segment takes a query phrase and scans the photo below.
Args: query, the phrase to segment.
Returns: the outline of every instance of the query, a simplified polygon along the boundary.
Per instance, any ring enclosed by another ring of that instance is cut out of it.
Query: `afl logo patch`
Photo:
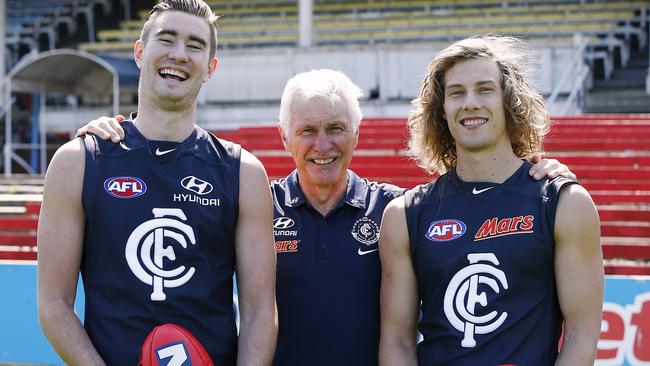
[[[461,221],[453,219],[445,219],[432,222],[429,227],[425,235],[428,240],[438,242],[443,242],[453,240],[458,238],[462,236],[466,231],[466,225]]]
[[[378,240],[379,231],[379,227],[373,220],[369,218],[364,216],[356,221],[353,226],[351,233],[354,238],[358,241],[369,246],[376,243]]]
[[[135,177],[128,177],[113,177],[109,178],[104,181],[104,188],[111,196],[124,199],[133,198],[143,195],[147,191],[147,187],[142,179]]]

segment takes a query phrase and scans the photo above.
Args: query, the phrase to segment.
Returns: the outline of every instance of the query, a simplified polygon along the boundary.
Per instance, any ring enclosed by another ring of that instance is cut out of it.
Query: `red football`
[[[139,362],[139,366],[169,366],[173,365],[214,366],[214,365],[209,355],[200,342],[187,330],[179,325],[167,323],[156,327],[150,332],[142,344]]]

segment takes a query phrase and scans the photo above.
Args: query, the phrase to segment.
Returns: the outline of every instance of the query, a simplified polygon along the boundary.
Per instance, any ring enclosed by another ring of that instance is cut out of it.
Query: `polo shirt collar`
[[[347,170],[347,175],[348,183],[346,193],[341,202],[357,208],[366,208],[366,199],[368,188],[367,182],[359,177],[357,174],[350,170]],[[307,201],[298,183],[298,175],[297,170],[293,170],[288,176],[286,180],[288,194],[285,197],[285,206],[290,207],[297,207],[308,202]]]

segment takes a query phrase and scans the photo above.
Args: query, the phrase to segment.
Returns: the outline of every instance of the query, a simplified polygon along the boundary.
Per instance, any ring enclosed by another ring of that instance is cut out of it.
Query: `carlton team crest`
[[[476,346],[475,334],[486,334],[492,332],[502,325],[508,316],[507,312],[499,312],[495,310],[488,312],[483,310],[488,304],[488,296],[484,290],[490,290],[495,293],[500,293],[502,289],[508,290],[508,283],[505,273],[497,268],[499,261],[493,253],[471,253],[466,256],[470,264],[459,270],[450,281],[446,290],[444,298],[444,312],[451,325],[462,334],[461,347],[466,348],[472,348]]]
[[[371,219],[365,216],[356,221],[353,225],[351,233],[354,238],[358,241],[369,246],[376,243],[378,241],[379,231],[379,226]]]
[[[139,225],[129,236],[125,249],[125,256],[130,269],[139,280],[152,287],[151,301],[163,301],[167,298],[163,289],[178,287],[186,283],[195,274],[195,268],[179,265],[173,268],[164,268],[164,259],[173,266],[176,259],[175,248],[188,248],[188,243],[195,246],[196,240],[192,227],[186,224],[187,218],[181,209],[163,208],[153,208],[154,218]],[[178,246],[169,244],[169,241],[177,242]]]

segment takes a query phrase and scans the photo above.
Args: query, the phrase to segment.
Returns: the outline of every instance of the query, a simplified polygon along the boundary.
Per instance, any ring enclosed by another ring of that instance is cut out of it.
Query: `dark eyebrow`
[[[496,86],[497,82],[493,80],[482,80],[484,81],[480,81],[475,84],[479,85],[490,84],[495,84]]]
[[[156,36],[167,35],[173,36],[174,37],[178,36],[178,32],[173,30],[163,29],[162,29],[156,33]],[[204,39],[200,37],[192,35],[190,35],[189,38],[192,41],[198,42],[201,46],[206,47],[208,42]]]
[[[179,34],[175,31],[171,30],[162,29],[155,33],[156,36],[167,35],[176,36]]]

